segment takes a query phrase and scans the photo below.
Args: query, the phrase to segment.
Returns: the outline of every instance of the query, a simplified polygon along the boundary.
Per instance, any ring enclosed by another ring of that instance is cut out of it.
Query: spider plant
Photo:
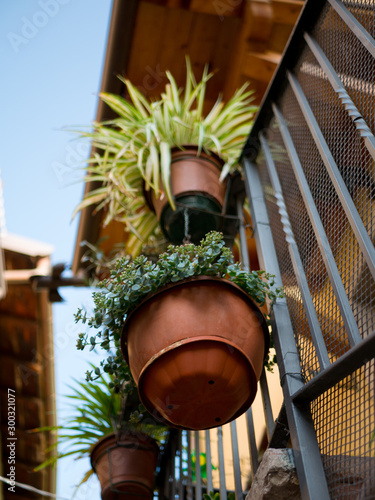
[[[251,104],[253,92],[248,90],[246,84],[236,91],[231,99],[224,104],[220,95],[208,114],[204,114],[206,87],[212,75],[205,66],[200,82],[196,80],[188,57],[186,63],[186,80],[184,89],[179,89],[170,71],[165,72],[168,80],[163,93],[158,100],[150,101],[127,79],[120,76],[129,96],[129,100],[115,94],[101,93],[100,97],[118,116],[112,120],[94,124],[94,130],[80,134],[91,139],[94,153],[88,163],[86,181],[99,181],[101,186],[89,192],[75,210],[74,214],[86,207],[94,205],[96,210],[106,209],[104,225],[115,219],[123,222],[130,236],[127,242],[127,251],[134,256],[140,252],[143,244],[158,236],[158,219],[145,202],[144,191],[153,190],[157,199],[160,195],[160,179],[163,184],[168,201],[174,211],[175,206],[170,177],[171,149],[177,147],[183,149],[184,145],[196,145],[198,151],[213,152],[220,156],[224,162],[221,174],[221,180],[238,167],[237,162],[257,108]]]

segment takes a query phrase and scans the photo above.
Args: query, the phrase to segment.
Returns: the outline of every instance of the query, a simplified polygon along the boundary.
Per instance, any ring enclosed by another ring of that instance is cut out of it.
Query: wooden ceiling
[[[180,0],[144,0],[139,3],[131,44],[129,62],[123,72],[148,95],[158,95],[165,85],[164,70],[169,69],[180,85],[184,85],[185,73],[184,57],[189,54],[197,75],[201,74],[205,64],[209,64],[209,68],[217,73],[209,85],[208,96],[213,102],[220,92],[227,98],[245,81],[249,81],[255,92],[255,100],[259,103],[274,72],[303,4],[301,0]]]
[[[207,107],[214,103],[221,92],[226,100],[247,80],[254,91],[254,103],[260,104],[304,3],[302,0],[126,0],[114,0],[101,90],[121,94],[125,90],[117,75],[121,74],[127,77],[147,96],[157,96],[164,88],[166,81],[165,71],[169,70],[181,87],[185,81],[185,56],[189,55],[197,79],[201,76],[205,63],[215,74],[207,86]],[[105,252],[124,239],[123,228],[115,222],[105,229],[101,229],[101,215],[93,214],[92,208],[87,208],[81,215],[73,264],[73,270],[76,274],[83,270],[81,260],[84,250],[79,244],[84,240],[95,243],[104,236],[109,236],[103,247]],[[98,105],[97,122],[111,118],[111,111],[100,101]],[[95,187],[95,183],[86,183],[86,193]]]

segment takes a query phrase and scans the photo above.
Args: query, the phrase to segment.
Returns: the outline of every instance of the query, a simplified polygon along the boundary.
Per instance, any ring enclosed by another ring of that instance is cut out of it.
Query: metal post
[[[239,456],[238,441],[236,421],[230,421],[231,437],[232,451],[233,467],[233,471],[235,483],[235,490],[236,500],[242,500],[243,495],[241,477],[240,459]]]
[[[218,427],[217,429],[218,445],[219,467],[220,494],[220,500],[227,500],[227,495],[225,475],[224,455],[223,442],[223,432],[222,427]]]
[[[269,443],[272,434],[274,430],[275,424],[272,411],[271,400],[269,392],[266,374],[264,367],[263,368],[260,380],[261,395],[262,397],[264,414],[265,418],[267,438]]]
[[[258,452],[255,438],[255,434],[253,416],[252,409],[251,407],[246,411],[247,427],[249,445],[250,459],[250,463],[251,469],[252,477],[253,479],[259,466],[258,457]]]
[[[179,493],[179,500],[184,500],[185,498],[185,493],[183,483],[183,475],[184,477],[183,470],[183,450],[182,435],[182,431],[179,431],[178,448],[179,446]]]
[[[196,480],[195,493],[196,491],[195,498],[197,500],[202,500],[202,495],[201,476],[200,455],[200,451],[199,432],[195,431],[194,435],[195,447],[195,472]]]
[[[191,457],[191,433],[192,432],[188,431],[186,432],[187,436],[187,466],[188,470],[187,483],[187,500],[193,500],[192,476]]]
[[[207,482],[207,492],[213,491],[213,487],[212,466],[211,446],[210,437],[210,431],[206,429],[205,434],[206,458],[206,462]]]

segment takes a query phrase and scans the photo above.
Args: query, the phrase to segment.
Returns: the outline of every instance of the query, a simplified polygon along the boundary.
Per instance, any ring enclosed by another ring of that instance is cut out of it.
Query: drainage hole
[[[214,380],[210,380],[207,382],[211,385],[214,384]]]
[[[215,420],[216,422],[220,422],[221,420],[221,418],[220,417],[216,417]]]

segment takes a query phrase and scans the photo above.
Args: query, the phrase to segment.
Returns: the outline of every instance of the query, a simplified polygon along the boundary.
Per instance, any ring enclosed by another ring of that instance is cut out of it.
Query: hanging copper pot
[[[248,409],[255,397],[264,359],[269,347],[269,335],[266,321],[260,310],[248,295],[236,285],[224,279],[205,276],[199,276],[168,285],[144,300],[139,307],[130,314],[125,323],[121,340],[123,353],[128,362],[143,404],[152,415],[175,427],[198,430],[215,427],[231,421]]]
[[[140,498],[152,500],[153,496],[154,477],[159,449],[155,440],[142,433],[128,431],[117,434],[111,434],[102,438],[95,446],[91,453],[91,465],[100,480],[102,500],[115,500],[123,496],[128,500],[140,500]]]
[[[212,152],[208,153],[201,151],[198,156],[198,150],[196,146],[187,145],[182,148],[173,148],[171,152],[171,188],[177,206],[175,211],[171,208],[168,202],[161,179],[160,180],[160,194],[158,198],[153,190],[144,192],[147,203],[157,216],[162,230],[167,239],[174,244],[181,244],[188,233],[190,242],[198,244],[207,233],[212,230],[220,230],[222,225],[221,213],[225,204],[225,198],[227,184],[226,180],[220,182],[220,175],[224,162],[219,156]]]

